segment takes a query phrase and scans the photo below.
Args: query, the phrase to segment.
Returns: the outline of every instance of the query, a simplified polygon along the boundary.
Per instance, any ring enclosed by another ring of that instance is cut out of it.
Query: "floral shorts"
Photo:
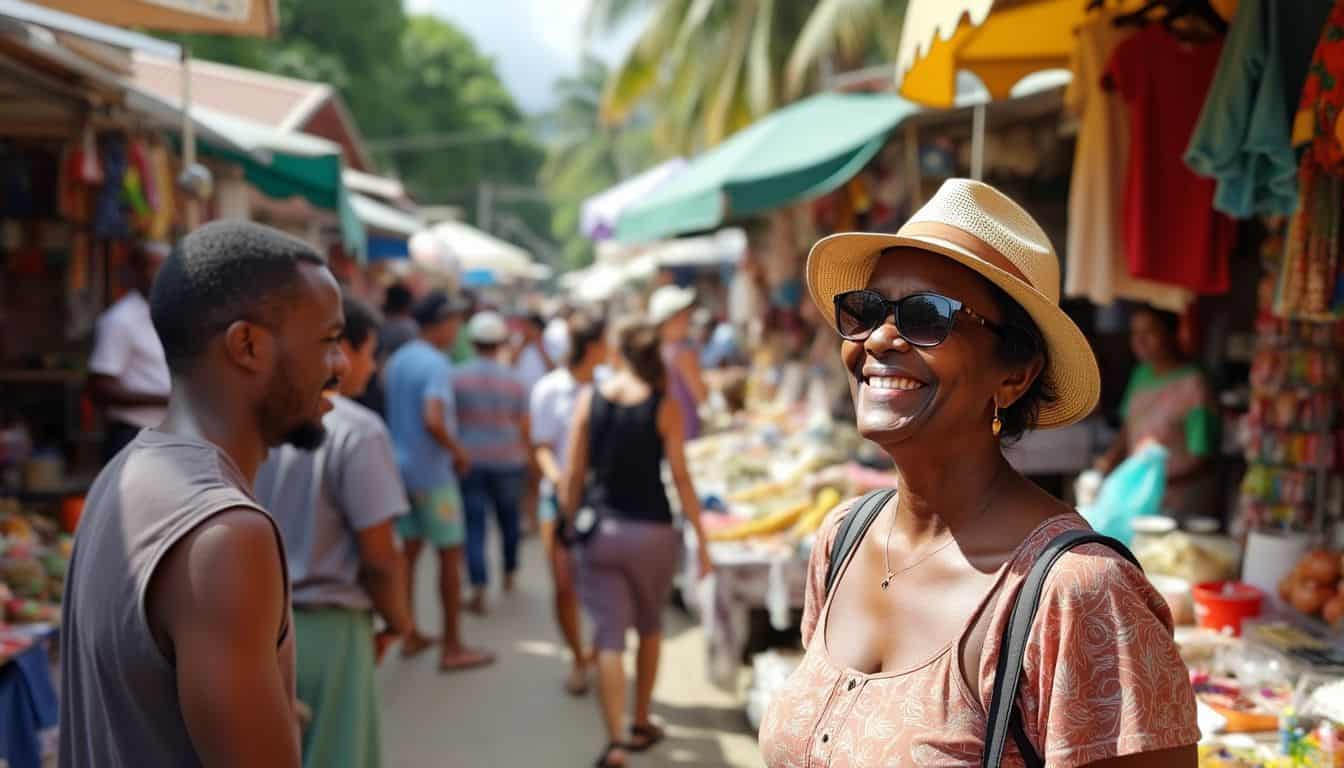
[[[396,528],[403,540],[427,540],[438,549],[462,546],[465,536],[462,496],[455,483],[428,490],[410,492],[410,512],[397,520]]]

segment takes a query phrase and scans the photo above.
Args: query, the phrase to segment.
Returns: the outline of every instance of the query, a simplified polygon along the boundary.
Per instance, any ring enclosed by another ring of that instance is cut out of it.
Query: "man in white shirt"
[[[95,344],[89,363],[90,376],[89,389],[92,399],[106,410],[104,449],[104,461],[109,460],[134,438],[141,429],[158,426],[164,417],[171,388],[171,380],[162,345],[153,326],[146,298],[160,266],[169,254],[169,247],[162,243],[146,243],[132,250],[128,265],[132,274],[130,290],[102,314],[98,321]]]
[[[573,310],[567,306],[562,306],[548,323],[543,332],[542,343],[548,357],[558,365],[569,358],[570,335],[568,326],[568,322]]]
[[[547,323],[539,314],[525,314],[516,319],[519,329],[513,352],[513,368],[529,397],[537,383],[558,364],[563,364],[564,358],[554,359],[548,354],[544,341],[544,333]],[[534,533],[538,528],[538,496],[541,472],[530,452],[520,505],[525,533]]]
[[[530,435],[533,453],[543,478],[540,512],[542,538],[554,579],[554,608],[557,622],[572,654],[573,666],[565,687],[573,695],[581,695],[587,691],[587,654],[582,647],[577,593],[575,589],[571,562],[557,510],[556,490],[563,477],[569,430],[579,393],[599,376],[599,368],[608,356],[604,322],[581,315],[573,315],[567,329],[573,345],[565,366],[554,369],[543,377],[532,390],[530,402]]]

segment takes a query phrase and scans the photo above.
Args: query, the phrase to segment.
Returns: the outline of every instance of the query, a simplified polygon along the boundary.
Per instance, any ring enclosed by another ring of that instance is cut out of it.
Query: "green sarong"
[[[340,608],[302,609],[296,607],[294,614],[296,641],[296,681],[298,698],[312,709],[313,720],[302,736],[304,768],[378,768],[381,764],[379,705],[374,674],[375,669],[372,622],[370,613]]]

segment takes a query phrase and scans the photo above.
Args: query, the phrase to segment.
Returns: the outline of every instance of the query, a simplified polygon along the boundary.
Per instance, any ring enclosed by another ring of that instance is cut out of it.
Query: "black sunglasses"
[[[985,318],[967,307],[960,301],[934,293],[917,293],[892,301],[874,291],[862,289],[839,293],[834,297],[836,329],[845,340],[863,342],[893,314],[897,331],[910,345],[923,348],[935,347],[945,341],[958,314],[964,315],[997,335],[1001,334],[1001,326]]]

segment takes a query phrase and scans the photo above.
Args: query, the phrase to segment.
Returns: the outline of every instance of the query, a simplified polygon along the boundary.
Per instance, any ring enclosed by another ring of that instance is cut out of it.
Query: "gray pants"
[[[580,595],[585,608],[596,627],[596,646],[601,651],[624,651],[626,631],[633,626],[641,636],[661,632],[663,611],[668,601],[679,561],[681,538],[678,530],[669,524],[611,519],[599,523],[599,529],[577,552]]]

